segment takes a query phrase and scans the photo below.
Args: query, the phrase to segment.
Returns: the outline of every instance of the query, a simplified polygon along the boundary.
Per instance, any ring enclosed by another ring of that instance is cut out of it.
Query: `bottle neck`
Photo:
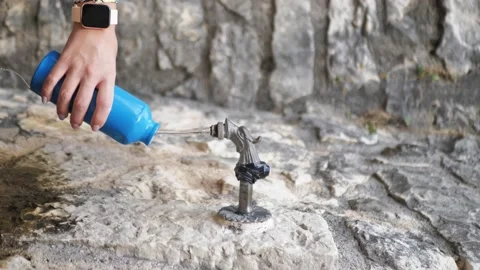
[[[152,120],[150,120],[146,128],[144,133],[145,135],[142,139],[141,141],[146,145],[149,146],[153,140],[157,132],[160,127],[160,124]]]

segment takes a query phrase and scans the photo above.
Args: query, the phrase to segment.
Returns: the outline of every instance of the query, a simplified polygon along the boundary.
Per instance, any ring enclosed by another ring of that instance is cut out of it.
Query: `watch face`
[[[82,10],[82,23],[85,27],[98,28],[108,28],[110,25],[110,9],[108,6],[104,5],[88,4],[84,4]]]

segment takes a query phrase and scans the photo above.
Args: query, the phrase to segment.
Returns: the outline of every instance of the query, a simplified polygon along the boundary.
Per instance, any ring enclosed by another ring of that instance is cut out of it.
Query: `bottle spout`
[[[160,127],[160,124],[153,121],[152,120],[151,125],[149,125],[146,129],[145,134],[146,134],[144,138],[142,138],[141,142],[142,142],[147,146],[149,146],[152,142]]]

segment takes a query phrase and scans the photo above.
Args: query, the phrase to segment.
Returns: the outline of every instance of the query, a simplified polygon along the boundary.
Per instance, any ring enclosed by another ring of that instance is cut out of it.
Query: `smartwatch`
[[[102,4],[96,4],[84,3],[81,7],[75,4],[72,8],[72,21],[79,23],[85,28],[98,29],[105,29],[112,25],[118,24],[118,10],[109,8],[110,6]]]

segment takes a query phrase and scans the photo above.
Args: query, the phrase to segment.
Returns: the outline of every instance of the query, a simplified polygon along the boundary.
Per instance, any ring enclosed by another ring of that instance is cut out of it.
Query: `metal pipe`
[[[240,181],[239,201],[238,212],[240,214],[246,215],[250,213],[252,210],[252,196],[253,190],[252,185],[247,182],[243,181]]]

